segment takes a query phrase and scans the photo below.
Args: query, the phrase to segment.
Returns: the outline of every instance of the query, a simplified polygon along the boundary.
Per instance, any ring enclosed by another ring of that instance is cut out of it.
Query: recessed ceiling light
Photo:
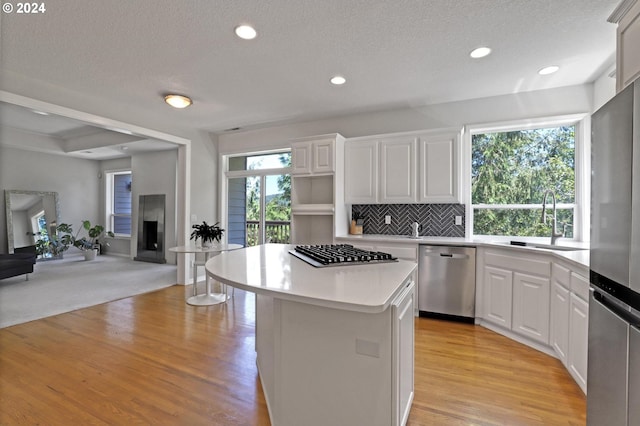
[[[538,74],[543,75],[548,75],[557,72],[559,69],[559,67],[554,65],[555,66],[550,66],[543,68],[538,71]]]
[[[479,47],[470,52],[470,57],[475,59],[484,57],[488,56],[491,52],[492,50],[488,47]]]
[[[181,95],[173,94],[169,94],[164,97],[165,102],[171,106],[175,108],[179,108],[180,109],[185,108],[191,105],[193,101],[189,97]]]
[[[257,35],[257,34],[256,30],[252,27],[248,25],[240,25],[235,28],[235,32],[238,37],[246,40],[250,40],[254,39]]]
[[[330,82],[335,85],[341,85],[345,83],[346,83],[346,79],[344,77],[340,76],[335,76],[330,79]]]

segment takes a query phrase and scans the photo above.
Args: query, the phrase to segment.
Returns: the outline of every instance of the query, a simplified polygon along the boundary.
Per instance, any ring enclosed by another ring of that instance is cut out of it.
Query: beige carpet
[[[124,257],[103,255],[98,257],[93,261],[85,261],[82,254],[65,254],[65,258],[61,260],[37,262],[33,273],[29,275],[29,281],[25,281],[25,275],[0,280],[0,328],[22,323],[148,292],[167,287],[177,283],[176,265],[158,264],[134,261]]]

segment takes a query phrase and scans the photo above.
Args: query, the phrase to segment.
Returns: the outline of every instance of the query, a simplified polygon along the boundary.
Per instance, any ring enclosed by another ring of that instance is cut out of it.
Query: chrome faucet
[[[551,193],[553,204],[553,218],[551,238],[551,245],[555,245],[557,239],[564,236],[564,226],[562,232],[557,231],[556,206],[556,197],[555,193],[551,190],[547,190],[544,194],[542,208],[542,212],[541,223],[546,224],[546,208],[547,196]]]
[[[421,225],[417,222],[415,222],[411,225],[412,231],[411,237],[414,238],[418,238],[420,237],[419,232]]]

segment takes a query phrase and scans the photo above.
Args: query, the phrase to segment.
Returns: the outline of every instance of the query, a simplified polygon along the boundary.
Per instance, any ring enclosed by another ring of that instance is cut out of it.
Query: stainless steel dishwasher
[[[427,316],[472,322],[475,315],[475,286],[476,264],[475,255],[476,249],[472,247],[446,246],[420,245],[419,253],[418,292],[418,305],[420,316]]]

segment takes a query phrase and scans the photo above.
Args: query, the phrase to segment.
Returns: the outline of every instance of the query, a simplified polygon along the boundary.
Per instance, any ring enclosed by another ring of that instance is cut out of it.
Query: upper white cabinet
[[[301,141],[291,143],[292,155],[292,175],[309,174],[326,174],[335,172],[335,139],[318,139],[320,140]]]
[[[416,201],[416,149],[417,145],[415,137],[406,137],[404,138],[384,139],[380,141],[379,146],[380,157],[379,192],[379,201],[383,203],[411,203]]]
[[[419,187],[420,185],[419,201],[423,203],[460,203],[460,190],[459,161],[461,138],[461,131],[450,131],[444,133],[425,136],[420,137],[419,142],[420,160]]]
[[[621,15],[617,9],[612,16],[614,22],[618,22],[617,35],[617,67],[616,65],[617,78],[616,82],[618,91],[620,91],[640,76],[640,2],[636,1],[634,5],[625,13]],[[627,1],[621,3],[620,7],[623,8],[631,2]]]
[[[349,142],[345,143],[345,202],[353,204],[373,204],[377,202],[378,198],[378,140],[363,140],[356,142]]]
[[[446,129],[442,130],[394,134],[348,139],[345,146],[345,201],[350,204],[401,203],[460,203],[460,193],[459,186],[461,129]]]
[[[346,233],[346,223],[342,220],[346,215],[342,183],[342,158],[336,158],[336,152],[342,152],[344,145],[344,138],[340,135],[326,135],[298,140],[292,142],[291,217],[291,242],[297,244],[331,244],[335,235]]]

